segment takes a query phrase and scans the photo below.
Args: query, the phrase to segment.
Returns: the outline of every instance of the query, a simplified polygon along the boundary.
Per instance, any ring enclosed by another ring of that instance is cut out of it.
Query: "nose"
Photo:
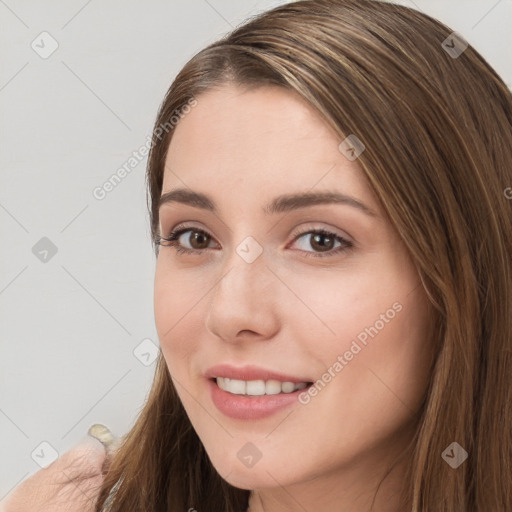
[[[210,333],[228,343],[239,343],[245,340],[265,340],[274,336],[279,328],[279,281],[267,267],[267,263],[262,253],[255,261],[248,263],[234,251],[232,256],[224,267],[220,278],[208,297],[210,302],[205,322],[206,328]]]

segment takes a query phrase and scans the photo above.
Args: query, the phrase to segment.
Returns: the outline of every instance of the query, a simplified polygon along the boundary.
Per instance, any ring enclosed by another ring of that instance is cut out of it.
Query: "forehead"
[[[176,127],[166,158],[163,187],[164,192],[177,187],[187,186],[197,190],[213,190],[220,196],[228,199],[234,192],[240,200],[251,201],[264,195],[270,197],[280,193],[318,188],[329,188],[358,195],[369,202],[373,198],[359,164],[346,158],[338,149],[341,139],[312,107],[296,93],[279,87],[261,87],[249,90],[229,85],[205,93],[197,97],[197,106],[182,118]]]

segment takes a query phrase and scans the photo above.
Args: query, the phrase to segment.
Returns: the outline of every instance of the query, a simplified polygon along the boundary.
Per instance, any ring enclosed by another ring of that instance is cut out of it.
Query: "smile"
[[[219,412],[228,417],[239,420],[254,420],[266,418],[298,402],[299,395],[313,384],[311,376],[306,374],[285,374],[273,369],[250,365],[240,366],[224,363],[209,368],[203,374],[211,400]]]
[[[210,398],[217,410],[225,416],[237,420],[253,421],[266,418],[299,402],[299,395],[313,384],[304,382],[294,383],[287,381],[282,382],[274,380],[259,380],[247,381],[217,377],[206,380]]]

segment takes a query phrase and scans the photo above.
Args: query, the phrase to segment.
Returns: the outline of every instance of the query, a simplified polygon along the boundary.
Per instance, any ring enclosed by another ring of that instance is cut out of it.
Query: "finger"
[[[45,471],[53,480],[58,474],[63,473],[70,479],[74,479],[83,476],[93,476],[100,475],[106,455],[106,450],[104,445],[97,439],[88,435],[84,440],[63,455],[47,468],[39,472],[44,476]]]
[[[94,506],[103,478],[101,471],[106,454],[104,445],[100,441],[88,435],[81,443],[64,454],[46,468],[39,471],[19,485],[4,502],[2,511],[9,512],[75,512],[94,512]]]
[[[99,440],[105,447],[107,453],[107,457],[111,456],[116,451],[119,446],[120,440],[114,436],[110,430],[105,426],[101,424],[93,424],[89,429],[88,434],[93,437]]]

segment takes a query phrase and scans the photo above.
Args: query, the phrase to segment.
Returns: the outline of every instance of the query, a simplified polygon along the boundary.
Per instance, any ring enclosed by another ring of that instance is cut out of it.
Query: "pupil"
[[[191,244],[194,248],[194,245],[197,241],[199,246],[200,246],[208,239],[201,233],[197,232],[193,232],[193,234],[191,234],[192,238]],[[195,247],[200,249],[204,247]],[[202,242],[201,244],[201,239],[203,239]]]
[[[313,247],[317,246],[317,248],[321,251],[332,249],[333,239],[333,238],[325,234],[315,234],[313,238],[313,242],[312,245]],[[321,242],[323,239],[323,243]]]

